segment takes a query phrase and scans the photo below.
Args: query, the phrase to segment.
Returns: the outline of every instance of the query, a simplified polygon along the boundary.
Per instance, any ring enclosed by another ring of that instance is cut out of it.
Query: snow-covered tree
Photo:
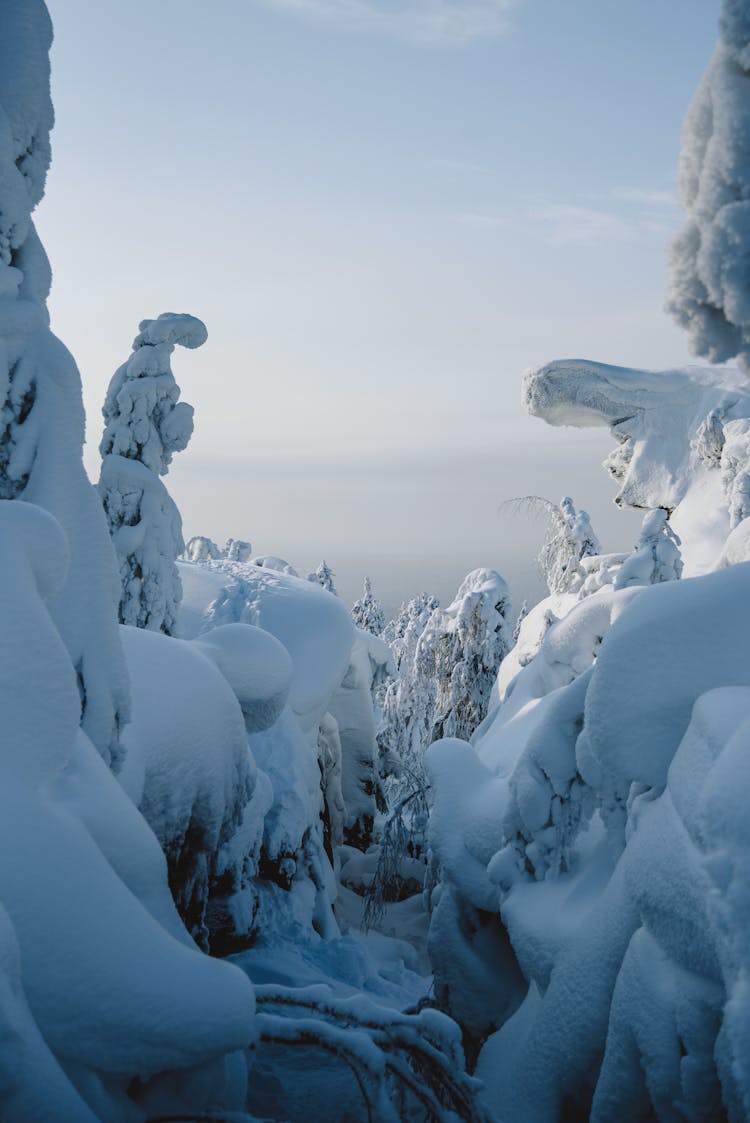
[[[186,544],[183,555],[186,560],[196,562],[211,560],[216,560],[222,557],[222,552],[218,545],[208,537],[199,535],[191,537]]]
[[[381,602],[373,595],[371,577],[365,576],[363,594],[354,604],[351,611],[352,618],[356,626],[376,636],[380,636],[385,628],[385,618]]]
[[[330,568],[323,558],[315,571],[308,574],[306,578],[312,582],[316,582],[329,592],[335,595],[338,595],[334,585],[333,579],[335,575],[334,571]]]
[[[426,744],[424,730],[431,725],[435,699],[435,685],[430,676],[423,676],[425,657],[424,651],[417,660],[419,642],[434,613],[439,610],[439,599],[429,594],[423,593],[402,604],[398,617],[387,624],[381,638],[390,647],[397,674],[382,684],[377,699],[382,716],[378,739],[381,776],[397,775],[399,785],[404,778],[403,773],[411,767],[410,761],[420,762]]]
[[[745,0],[724,0],[720,22],[720,40],[688,113],[683,130],[679,177],[680,200],[689,217],[671,247],[672,286],[668,307],[679,324],[687,329],[694,352],[718,363],[736,356],[742,369],[750,373],[750,284],[747,277],[750,260],[750,17]]]
[[[653,511],[648,512],[643,521],[640,535],[633,554],[627,557],[616,574],[613,582],[615,590],[632,586],[657,584],[681,578],[683,565],[680,549],[680,540],[669,524],[669,512],[660,508]]]
[[[468,740],[486,716],[490,697],[502,660],[513,645],[509,624],[510,600],[507,586],[499,574],[491,570],[479,569],[469,574],[462,584],[454,601],[447,611],[449,625],[443,645],[447,652],[443,656],[449,678],[439,678],[439,695],[433,738],[453,736]]]
[[[166,475],[174,453],[186,448],[193,431],[193,407],[179,400],[180,392],[171,369],[171,355],[176,344],[192,349],[202,345],[208,335],[202,321],[188,315],[168,313],[141,323],[130,358],[114,373],[103,407],[105,429],[100,448],[103,459],[98,488],[119,560],[121,585],[120,622],[173,634],[182,589],[175,562],[184,549],[180,514],[159,477]]]
[[[120,730],[129,708],[125,669],[116,626],[116,573],[111,546],[97,497],[81,464],[84,422],[80,375],[72,356],[50,330],[46,304],[51,282],[50,266],[30,215],[43,196],[50,155],[49,134],[53,120],[49,81],[49,50],[53,28],[42,0],[3,0],[0,13],[0,500],[19,500],[45,508],[63,527],[71,556],[64,583],[49,609],[71,658],[78,679],[82,727],[107,762],[118,768],[122,757]]]
[[[565,592],[578,574],[580,559],[600,553],[600,547],[587,513],[582,510],[577,512],[570,497],[564,497],[557,508],[550,503],[548,510],[551,522],[551,530],[540,552],[539,561],[551,593]]]
[[[231,538],[228,538],[223,552],[223,556],[230,560],[242,562],[248,561],[252,552],[252,546],[250,542],[245,540]]]

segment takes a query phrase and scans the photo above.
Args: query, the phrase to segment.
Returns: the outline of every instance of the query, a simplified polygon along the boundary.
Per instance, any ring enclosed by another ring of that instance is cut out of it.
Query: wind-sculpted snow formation
[[[439,877],[431,899],[430,945],[438,997],[474,1040],[488,1104],[505,1123],[553,1123],[563,1117],[590,1118],[600,1123],[641,1118],[744,1121],[750,1110],[750,1073],[747,1064],[750,875],[747,866],[747,749],[750,726],[750,564],[743,564],[743,502],[748,469],[750,396],[737,372],[695,369],[657,375],[578,360],[550,364],[526,376],[525,395],[531,412],[553,424],[609,425],[620,446],[606,463],[620,487],[619,502],[649,509],[633,554],[583,557],[567,591],[554,593],[524,616],[514,648],[502,664],[489,714],[470,744],[449,738],[432,746],[427,761],[434,796],[429,836]]]

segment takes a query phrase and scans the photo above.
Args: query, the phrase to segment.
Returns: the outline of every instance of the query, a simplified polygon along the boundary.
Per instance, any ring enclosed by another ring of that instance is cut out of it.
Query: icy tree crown
[[[683,130],[679,177],[680,198],[689,218],[671,246],[672,285],[667,309],[689,333],[692,350],[718,363],[736,356],[741,367],[750,373],[750,132],[750,14],[746,0],[724,0],[720,26],[720,41],[691,106]]]
[[[164,313],[155,320],[145,320],[140,323],[131,356],[116,372],[110,384],[103,409],[105,430],[100,446],[102,457],[112,454],[140,461],[158,476],[166,474],[173,455],[187,446],[193,431],[193,407],[179,400],[180,392],[172,373],[170,358],[176,344],[193,349],[203,344],[208,336],[205,326],[199,319],[186,314]]]

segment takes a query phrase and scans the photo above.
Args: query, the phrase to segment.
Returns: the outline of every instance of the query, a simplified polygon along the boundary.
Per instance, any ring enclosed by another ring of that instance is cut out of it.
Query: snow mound
[[[287,700],[293,672],[292,661],[285,647],[268,632],[248,624],[226,624],[205,632],[192,644],[214,662],[232,688],[241,706],[248,733],[258,732],[271,726],[279,716]]]

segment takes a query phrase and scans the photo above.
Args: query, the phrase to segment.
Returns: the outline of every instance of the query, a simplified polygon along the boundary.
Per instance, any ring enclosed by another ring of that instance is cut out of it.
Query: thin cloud
[[[611,188],[607,194],[585,196],[579,203],[553,203],[540,201],[540,205],[528,214],[550,243],[561,245],[591,245],[601,243],[635,241],[645,235],[667,237],[673,233],[679,220],[679,212],[676,198],[672,190],[645,188]]]
[[[557,204],[541,207],[531,212],[530,218],[540,224],[544,233],[551,242],[558,245],[587,244],[595,244],[603,242],[622,242],[631,240],[638,234],[638,224],[629,221],[617,213],[575,205]]]
[[[508,15],[520,0],[259,0],[267,7],[316,20],[332,23],[351,31],[381,33],[420,43],[453,45],[502,34],[508,27]]]
[[[678,201],[675,191],[663,189],[615,188],[609,193],[611,198],[616,201],[650,207],[678,207]]]

